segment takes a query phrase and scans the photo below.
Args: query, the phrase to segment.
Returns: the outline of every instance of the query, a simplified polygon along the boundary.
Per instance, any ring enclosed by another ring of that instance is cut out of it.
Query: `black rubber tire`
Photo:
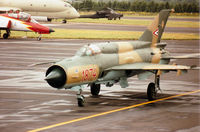
[[[80,107],[84,107],[85,102],[85,98],[82,94],[80,98],[77,98],[79,108]]]
[[[50,22],[53,20],[51,18],[47,18],[47,21]]]
[[[41,37],[38,37],[37,40],[40,41],[41,41]]]
[[[100,91],[100,84],[98,84],[92,83],[90,86],[91,93],[94,97],[95,96],[99,95]]]
[[[9,36],[9,34],[5,33],[3,35],[4,40],[5,38],[6,40]]]
[[[67,20],[62,20],[62,23],[65,24],[67,23]]]
[[[147,96],[149,101],[155,100],[156,98],[156,94],[155,83],[151,83],[153,82],[149,83],[147,90]]]
[[[82,99],[78,99],[78,106],[80,107],[84,107],[84,100]]]

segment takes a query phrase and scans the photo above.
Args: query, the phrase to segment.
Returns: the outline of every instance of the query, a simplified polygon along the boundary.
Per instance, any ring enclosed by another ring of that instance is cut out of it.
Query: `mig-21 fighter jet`
[[[65,59],[55,63],[47,70],[45,79],[49,85],[55,88],[60,89],[64,88],[67,89],[77,90],[78,94],[77,95],[78,106],[84,106],[85,99],[83,95],[81,94],[83,86],[87,84],[90,86],[92,95],[98,95],[100,91],[100,86],[104,84],[109,87],[110,87],[117,83],[123,88],[128,87],[128,83],[127,78],[137,75],[139,79],[145,79],[153,75],[155,76],[155,81],[148,84],[147,91],[147,96],[150,101],[156,99],[156,95],[160,88],[160,75],[167,72],[171,71],[175,71],[179,74],[184,73],[191,69],[197,69],[197,67],[193,66],[173,65],[169,64],[171,59],[175,59],[194,58],[194,55],[182,56],[170,56],[169,52],[165,50],[166,43],[160,43],[161,37],[164,31],[170,13],[174,11],[173,9],[167,9],[161,11],[155,18],[152,23],[144,32],[139,39],[139,40],[131,42],[115,42],[99,43],[86,45],[77,51],[76,55],[68,59]]]

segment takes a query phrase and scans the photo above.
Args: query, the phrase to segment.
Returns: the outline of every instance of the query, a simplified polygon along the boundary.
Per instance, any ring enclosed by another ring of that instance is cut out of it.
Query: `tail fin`
[[[145,41],[152,42],[152,47],[154,47],[156,43],[159,43],[162,35],[164,31],[165,27],[166,24],[169,16],[171,12],[174,12],[174,9],[164,9],[166,10],[161,10],[160,12],[155,18],[151,25],[147,26],[149,27],[147,28],[139,39],[139,41]]]

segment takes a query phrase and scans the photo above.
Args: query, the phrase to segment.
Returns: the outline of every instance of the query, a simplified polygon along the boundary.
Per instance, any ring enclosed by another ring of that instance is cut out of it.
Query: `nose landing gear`
[[[75,86],[70,89],[77,92],[77,102],[79,107],[83,107],[85,103],[85,98],[82,94],[83,89],[82,91],[83,86]]]
[[[83,86],[74,86],[76,87],[72,87],[71,90],[76,91],[77,91],[77,102],[79,107],[84,107],[85,103],[85,98],[82,94],[83,89],[82,91]],[[95,96],[99,95],[100,89],[100,84],[98,84],[92,83],[90,86],[91,90],[90,88],[91,91],[91,93],[94,97]]]
[[[39,42],[41,40],[42,34],[40,34],[37,39]]]
[[[84,107],[85,101],[85,97],[82,95],[77,95],[77,100],[79,108],[80,107]]]
[[[82,90],[81,87],[78,91],[77,95],[77,99],[78,105],[79,107],[83,107],[85,103],[85,98],[82,94]]]

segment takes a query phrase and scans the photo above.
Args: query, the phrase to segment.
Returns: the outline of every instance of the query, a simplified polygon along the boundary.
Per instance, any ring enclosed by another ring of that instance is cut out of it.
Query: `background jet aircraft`
[[[3,38],[6,39],[10,36],[10,32],[11,30],[20,31],[26,31],[26,32],[30,31],[35,32],[39,34],[49,34],[50,33],[55,31],[51,29],[38,23],[38,22],[31,18],[31,15],[23,12],[21,12],[17,14],[16,13],[2,14],[0,14],[0,30],[6,30],[6,33],[3,34]],[[38,40],[41,40],[41,35],[38,38]],[[1,33],[0,35],[1,37]]]
[[[73,89],[78,91],[77,98],[79,107],[84,105],[84,98],[81,94],[82,89],[83,85],[87,84],[90,86],[92,95],[98,95],[100,91],[100,85],[104,84],[109,87],[113,86],[117,82],[123,88],[128,87],[128,83],[127,78],[137,75],[139,79],[145,79],[151,76],[151,75],[155,75],[155,79],[154,82],[149,83],[147,90],[147,96],[149,100],[154,100],[158,91],[160,88],[160,76],[162,73],[166,73],[170,71],[177,71],[178,75],[185,72],[190,69],[195,69],[192,66],[174,65],[169,64],[171,59],[181,59],[193,57],[193,55],[183,56],[179,57],[175,56],[170,56],[169,52],[165,49],[166,43],[159,43],[164,30],[168,17],[173,10],[162,10],[155,18],[151,25],[146,29],[138,41],[128,42],[113,42],[92,44],[86,45],[80,49],[74,57],[60,61],[51,66],[47,71],[45,79],[49,85],[55,88],[59,89],[64,88],[69,89]]]
[[[116,20],[117,18],[121,19],[122,16],[123,18],[123,14],[118,13],[116,12],[112,9],[107,7],[107,8],[104,9],[100,11],[97,11],[95,14],[91,15],[81,15],[80,18],[95,18],[93,19],[100,18],[108,18],[108,20],[112,20],[112,19]]]
[[[0,0],[0,12],[8,12],[10,11],[17,12],[21,11],[29,13],[33,16],[41,16],[39,17],[34,17],[39,21],[50,20],[55,18],[55,19],[59,18],[64,19],[64,22],[66,22],[66,19],[70,19],[77,18],[80,16],[79,14],[74,7],[73,7],[68,3],[61,0]]]

